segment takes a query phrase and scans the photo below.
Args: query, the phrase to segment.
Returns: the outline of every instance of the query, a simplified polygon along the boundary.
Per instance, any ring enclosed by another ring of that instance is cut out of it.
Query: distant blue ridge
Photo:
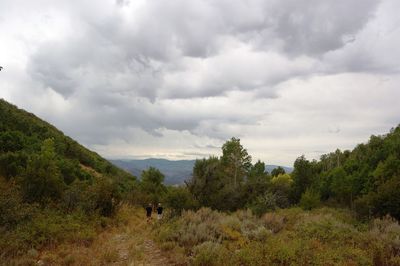
[[[150,158],[148,159],[114,159],[109,161],[115,165],[131,173],[139,178],[142,171],[147,169],[150,167],[154,167],[158,169],[165,175],[165,179],[164,183],[168,185],[178,185],[183,184],[185,180],[189,180],[191,177],[195,160],[172,160],[162,159]],[[266,170],[270,173],[273,169],[279,167],[276,165],[266,165]],[[293,169],[290,167],[282,166],[287,173],[291,173]]]

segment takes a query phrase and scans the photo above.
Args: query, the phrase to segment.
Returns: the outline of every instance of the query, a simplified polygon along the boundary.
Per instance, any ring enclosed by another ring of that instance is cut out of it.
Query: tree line
[[[357,145],[352,151],[347,150],[343,151],[337,150],[331,153],[322,155],[319,160],[309,160],[303,155],[295,160],[292,173],[287,174],[281,166],[268,173],[264,162],[258,161],[253,164],[251,157],[238,138],[233,138],[227,141],[222,147],[222,155],[218,157],[214,156],[196,160],[192,176],[186,183],[184,187],[176,188],[170,188],[164,187],[158,195],[163,195],[165,201],[178,210],[204,206],[223,211],[233,211],[238,209],[247,208],[260,215],[268,211],[298,205],[305,209],[309,209],[322,205],[350,208],[356,212],[360,218],[367,218],[388,215],[400,220],[400,128],[398,125],[387,134],[380,136],[371,136],[367,143]],[[144,178],[141,183],[145,183],[149,180]],[[162,178],[156,182],[162,185]],[[152,192],[146,188],[142,191]],[[157,171],[156,168],[149,171]]]

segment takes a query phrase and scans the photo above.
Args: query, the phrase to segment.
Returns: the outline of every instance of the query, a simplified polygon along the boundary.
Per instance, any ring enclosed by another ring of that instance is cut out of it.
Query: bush
[[[207,241],[197,246],[193,249],[194,253],[193,261],[193,265],[205,266],[222,265],[227,265],[227,261],[223,259],[228,257],[227,255],[226,257],[227,251],[221,244],[213,242]]]
[[[88,196],[90,204],[89,206],[94,210],[98,211],[100,215],[108,217],[112,216],[115,212],[120,198],[116,184],[110,179],[103,177],[98,177],[95,181],[93,185],[89,187]]]
[[[1,154],[0,155],[0,176],[4,176],[5,178],[10,179],[11,177],[15,177],[22,173],[26,166],[28,155],[24,152],[9,152]]]
[[[204,242],[209,241],[217,242],[221,240],[220,219],[222,215],[219,213],[208,208],[202,208],[196,212],[190,211],[184,212],[180,220],[178,220],[178,225],[179,231],[177,231],[175,236],[181,246],[185,247],[192,247],[199,244]]]
[[[375,193],[370,193],[368,194],[363,196],[355,200],[354,204],[357,214],[360,219],[366,219],[370,218],[372,213],[373,213],[373,203]]]
[[[54,143],[52,139],[48,139],[44,141],[39,155],[33,155],[28,162],[26,170],[21,181],[22,189],[25,199],[29,202],[36,202],[43,203],[49,200],[57,200],[61,198],[65,185],[62,179],[60,171],[57,166],[56,161],[56,155],[54,149]]]
[[[166,206],[172,209],[175,215],[180,215],[183,210],[192,210],[197,209],[199,204],[198,203],[194,198],[192,194],[190,193],[186,187],[170,187],[168,190],[164,200]]]
[[[168,223],[162,225],[158,230],[157,237],[160,242],[167,242],[171,241],[175,242],[180,246],[185,248],[186,252],[190,252],[193,247],[207,241],[216,242],[221,242],[223,238],[223,233],[221,225],[221,220],[225,215],[207,208],[200,208],[197,212],[191,211],[184,211],[179,219],[173,219]]]
[[[1,178],[0,179],[0,228],[2,227],[8,230],[15,228],[18,224],[30,219],[33,214],[35,210],[35,206],[32,206],[23,202],[21,194],[19,191],[17,186],[11,182],[7,182]]]
[[[353,265],[399,265],[400,243],[400,226],[395,220],[388,218],[375,220],[371,225],[370,229],[354,220],[352,213],[347,210],[341,210],[326,208],[317,209],[306,213],[299,208],[287,209],[265,214],[262,218],[252,215],[250,211],[238,211],[229,215],[203,208],[196,212],[184,212],[181,217],[174,218],[171,223],[162,224],[158,231],[160,241],[164,243],[163,248],[173,252],[178,247],[185,248],[186,254],[194,265]]]
[[[266,227],[274,233],[276,233],[280,231],[284,228],[285,222],[285,217],[282,216],[275,213],[266,213],[263,217],[263,221]]]
[[[0,250],[9,256],[20,255],[33,247],[37,249],[46,246],[53,246],[62,242],[68,241],[86,244],[90,243],[94,239],[97,219],[96,217],[89,217],[79,211],[68,215],[60,211],[53,209],[38,209],[32,216],[30,219],[20,223],[12,230],[4,231],[0,228],[0,232],[2,236],[0,239]]]
[[[310,210],[319,206],[320,204],[320,194],[312,190],[308,189],[301,195],[300,204],[300,206],[305,210]]]
[[[340,246],[349,243],[354,240],[360,240],[360,233],[351,225],[343,222],[337,219],[331,215],[324,215],[316,214],[318,215],[306,216],[302,218],[297,224],[295,228],[296,233],[302,238],[306,239],[310,239],[314,238],[324,243],[334,243]]]
[[[250,204],[249,208],[251,209],[253,213],[259,216],[269,211],[273,211],[274,210],[278,207],[277,200],[277,195],[270,192],[268,192],[263,195],[257,197],[254,202]]]
[[[400,265],[400,226],[398,222],[394,219],[389,216],[387,216],[380,219],[373,220],[369,233],[372,237],[373,251],[374,261],[375,265]]]

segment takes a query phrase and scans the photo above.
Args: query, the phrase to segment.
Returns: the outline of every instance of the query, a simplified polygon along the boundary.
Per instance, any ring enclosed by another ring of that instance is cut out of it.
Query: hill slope
[[[90,242],[96,233],[96,229],[106,225],[105,217],[109,217],[113,215],[120,200],[131,194],[136,184],[136,178],[130,174],[118,168],[97,154],[87,149],[51,125],[32,114],[20,109],[5,101],[0,99],[0,236],[0,262],[10,257],[19,255],[30,248],[39,248],[67,241],[72,242]]]
[[[61,169],[64,180],[70,183],[84,172],[79,165],[83,165],[89,167],[102,174],[106,175],[110,175],[117,179],[125,180],[134,179],[134,177],[126,172],[116,167],[96,153],[87,149],[72,139],[50,124],[44,121],[32,114],[20,109],[4,100],[0,99],[0,175],[8,178],[19,175],[26,166],[27,159],[30,155],[40,153],[43,142],[47,139],[53,139],[55,152],[58,159],[63,160],[64,165],[59,164],[62,167],[68,167],[72,169]],[[15,165],[18,157],[20,165]]]
[[[372,135],[367,143],[357,145],[352,151],[343,151],[337,150],[331,153],[323,155],[318,162],[308,162],[309,172],[313,174],[310,184],[310,187],[318,189],[323,200],[334,199],[339,202],[357,210],[360,214],[368,217],[372,215],[383,216],[388,214],[400,220],[400,197],[398,196],[400,191],[400,126],[394,127],[388,134],[377,136]],[[305,180],[306,175],[304,170],[307,163],[300,157],[295,163],[295,169],[293,173],[294,178]]]
[[[165,183],[168,185],[177,185],[182,184],[192,176],[193,167],[195,163],[195,160],[178,160],[174,161],[163,159],[156,159],[151,158],[140,160],[141,159],[121,160],[109,160],[114,164],[131,173],[136,176],[140,176],[142,171],[147,169],[150,167],[154,167],[160,170],[165,176]],[[265,169],[269,172],[278,167],[277,165],[267,165]],[[290,173],[293,169],[290,167],[283,167],[287,173]]]

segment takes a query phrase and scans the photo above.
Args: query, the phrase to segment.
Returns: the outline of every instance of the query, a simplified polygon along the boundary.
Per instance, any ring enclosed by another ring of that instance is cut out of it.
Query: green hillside
[[[0,99],[0,153],[1,155],[0,172],[4,177],[9,178],[20,174],[26,166],[29,156],[39,153],[43,144],[46,139],[52,139],[54,144],[54,148],[61,170],[63,178],[66,184],[72,183],[76,178],[85,179],[86,172],[79,165],[83,165],[91,168],[104,175],[110,175],[122,182],[135,178],[126,172],[116,167],[106,160],[94,152],[87,149],[51,125],[32,114],[20,109],[4,100]],[[13,158],[18,158],[21,163],[21,165],[9,164],[8,161],[14,161]]]
[[[228,210],[233,211],[244,208],[250,208],[255,212],[261,214],[277,208],[285,208],[295,205],[300,205],[305,209],[311,209],[322,204],[335,207],[346,207],[357,213],[359,218],[366,219],[388,215],[400,220],[400,127],[393,128],[388,134],[380,136],[372,136],[367,143],[358,145],[351,151],[337,151],[321,156],[320,160],[307,160],[305,156],[298,157],[295,161],[292,173],[284,175],[269,174],[265,172],[265,165],[262,161],[252,164],[251,157],[242,146],[239,139],[233,138],[225,143],[222,149],[223,155],[219,157],[211,157],[207,159],[197,160],[194,166],[193,177],[188,183],[189,190],[200,203],[200,205],[223,211]]]
[[[136,178],[130,174],[116,167],[97,154],[87,149],[51,125],[32,114],[20,109],[4,100],[0,100],[0,236],[0,258],[11,256],[29,249],[57,243],[61,241],[90,241],[98,226],[104,225],[104,218],[112,216],[120,201],[130,195],[136,184]]]
[[[298,158],[294,164],[294,170],[292,174],[294,181],[292,193],[292,200],[297,203],[306,191],[312,192],[319,195],[322,201],[338,204],[356,210],[360,217],[383,216],[388,214],[400,220],[400,125],[395,128],[391,129],[389,133],[381,136],[371,136],[367,143],[357,145],[352,151],[337,151],[321,156],[320,161],[309,161],[303,156]]]

